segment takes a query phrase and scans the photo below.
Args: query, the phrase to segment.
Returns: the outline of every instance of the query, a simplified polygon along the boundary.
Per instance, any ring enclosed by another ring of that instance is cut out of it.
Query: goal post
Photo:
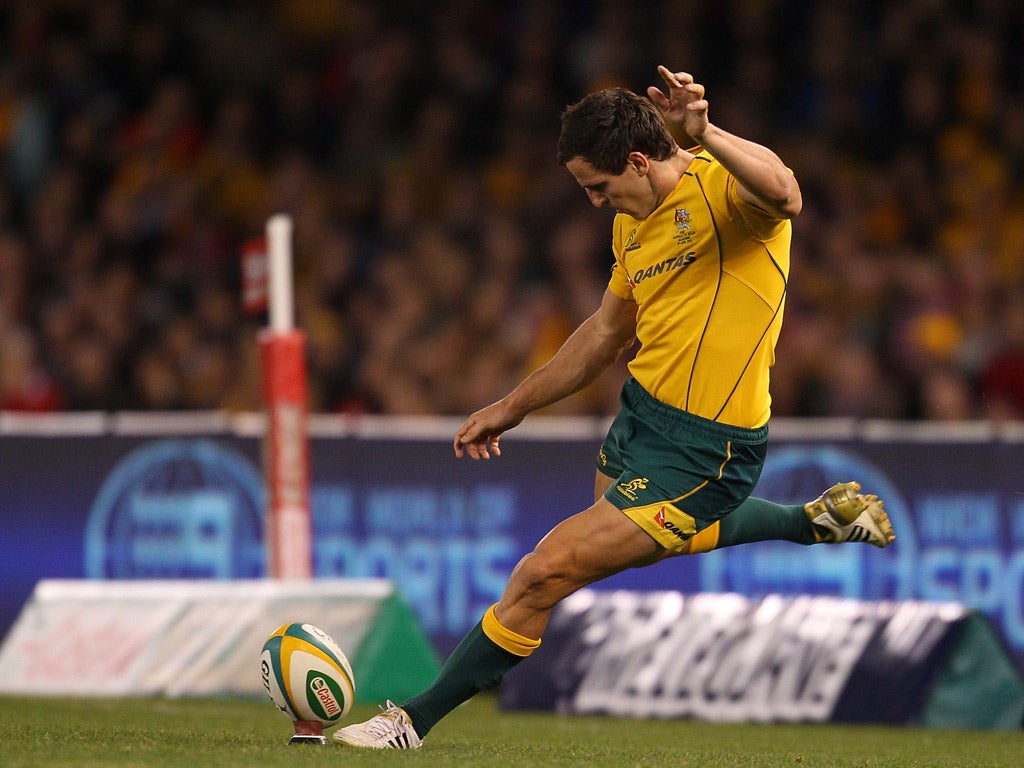
[[[295,327],[292,264],[293,220],[288,214],[277,214],[267,220],[266,230],[269,288],[268,293],[269,325],[259,332],[263,397],[267,415],[267,426],[263,446],[263,459],[267,498],[265,526],[267,547],[267,572],[270,577],[280,579],[313,577],[312,530],[309,497],[309,462],[307,376],[305,353],[306,335]]]

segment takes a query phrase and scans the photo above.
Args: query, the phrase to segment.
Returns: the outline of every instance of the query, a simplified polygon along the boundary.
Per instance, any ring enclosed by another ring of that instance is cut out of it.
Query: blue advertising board
[[[776,431],[756,494],[789,504],[809,500],[833,483],[853,479],[884,499],[899,539],[885,551],[862,545],[800,547],[790,543],[761,543],[666,561],[650,568],[625,572],[597,586],[602,589],[736,592],[751,597],[806,594],[881,600],[957,601],[986,614],[1020,662],[1024,659],[1024,440],[1002,435],[918,434],[897,424],[883,431],[826,428]],[[591,503],[594,458],[604,424],[595,421],[590,429],[545,429],[540,437],[525,425],[505,437],[502,457],[487,462],[455,461],[445,423],[409,439],[364,431],[314,437],[311,442],[312,509],[315,575],[323,577],[387,577],[397,583],[440,652],[446,653],[499,595],[513,566],[555,523]],[[250,578],[264,575],[263,521],[264,495],[260,469],[261,446],[258,437],[225,430],[202,434],[0,434],[0,633],[5,632],[40,578]]]

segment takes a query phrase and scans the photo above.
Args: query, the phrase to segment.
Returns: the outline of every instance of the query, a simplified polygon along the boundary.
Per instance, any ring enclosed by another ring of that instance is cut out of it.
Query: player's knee
[[[562,553],[547,551],[534,551],[521,560],[513,574],[513,585],[519,598],[538,608],[550,608],[577,588],[571,559]]]

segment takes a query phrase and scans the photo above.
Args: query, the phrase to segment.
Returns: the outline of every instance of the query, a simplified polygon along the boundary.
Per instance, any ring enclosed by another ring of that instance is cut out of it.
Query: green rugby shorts
[[[620,411],[610,427],[597,459],[597,469],[614,480],[603,495],[668,550],[680,550],[691,537],[733,510],[750,495],[761,473],[766,456],[768,432],[767,426],[751,429],[722,424],[683,411],[656,400],[631,377],[623,386]]]

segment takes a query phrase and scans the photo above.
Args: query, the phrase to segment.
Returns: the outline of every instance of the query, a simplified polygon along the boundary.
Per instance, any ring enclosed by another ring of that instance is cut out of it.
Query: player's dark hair
[[[677,145],[668,130],[661,112],[651,101],[626,89],[614,88],[592,93],[566,108],[561,114],[561,132],[557,147],[558,162],[563,165],[578,156],[599,171],[616,175],[624,172],[630,151],[640,152],[655,160],[666,160],[676,151]]]

